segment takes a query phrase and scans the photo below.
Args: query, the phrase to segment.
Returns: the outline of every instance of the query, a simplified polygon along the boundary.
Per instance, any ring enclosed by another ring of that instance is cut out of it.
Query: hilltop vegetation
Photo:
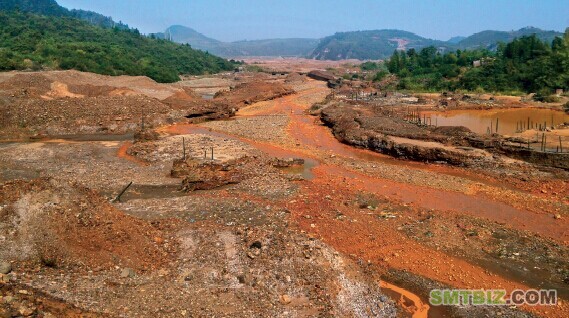
[[[69,16],[69,11],[65,8],[59,6],[55,0],[4,0],[0,2],[0,11],[17,11],[34,13],[43,15],[56,16]]]
[[[450,52],[459,49],[486,49],[496,51],[499,42],[507,43],[522,36],[534,35],[541,40],[550,43],[556,36],[560,36],[564,34],[553,31],[545,31],[535,28],[528,27],[513,32],[497,31],[484,31],[465,38],[461,37],[455,37],[445,42],[425,38],[410,32],[398,30],[385,30],[341,32],[322,39],[309,57],[322,60],[358,59],[362,60],[371,59],[371,60],[388,58],[395,49],[406,51],[412,49],[416,51],[432,46],[441,52]]]
[[[508,43],[517,38],[534,35],[541,40],[550,43],[555,39],[555,37],[563,36],[563,34],[555,31],[547,31],[532,27],[528,27],[515,31],[497,31],[489,30],[476,33],[468,37],[463,39],[457,43],[458,49],[475,49],[479,48],[496,49],[499,42]]]
[[[551,44],[540,40],[536,35],[524,36],[509,43],[499,45],[496,52],[483,49],[450,52],[445,54],[439,53],[435,47],[428,47],[419,51],[412,49],[403,52],[395,51],[387,63],[387,69],[399,78],[398,89],[421,90],[448,90],[465,89],[471,91],[509,92],[513,91],[536,92],[543,97],[549,96],[556,88],[569,89],[569,27],[564,36],[555,38]],[[371,69],[370,65],[366,65],[366,69]]]
[[[103,27],[112,28],[128,29],[129,27],[121,22],[116,22],[110,17],[105,16],[95,12],[82,10],[69,10],[61,6],[54,0],[4,0],[0,2],[0,11],[17,11],[33,13],[43,15],[61,17],[69,17],[81,19],[90,23],[91,24]]]
[[[163,40],[150,39],[140,34],[136,29],[102,28],[74,18],[60,16],[55,18],[37,14],[11,11],[13,12],[0,12],[0,70],[46,69],[74,69],[108,75],[146,75],[160,82],[173,82],[178,80],[180,74],[194,74],[213,73],[233,69],[233,64],[225,60],[206,53],[194,50],[186,46]]]
[[[387,57],[396,49],[420,48],[430,46],[445,47],[445,42],[427,39],[410,32],[398,30],[375,30],[373,31],[340,32],[321,40],[319,44],[311,55],[311,58],[323,60],[360,59],[381,59]]]

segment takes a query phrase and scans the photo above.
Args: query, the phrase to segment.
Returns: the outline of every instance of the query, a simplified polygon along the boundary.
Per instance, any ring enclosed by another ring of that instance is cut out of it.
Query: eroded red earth
[[[539,203],[539,199],[550,199],[542,189],[554,189],[563,196],[569,195],[565,181],[554,180],[522,185],[512,183],[506,178],[498,179],[460,168],[397,160],[383,155],[351,147],[338,142],[326,127],[322,126],[317,118],[304,113],[310,106],[305,97],[315,94],[326,94],[327,88],[322,84],[314,83],[313,87],[272,101],[255,104],[239,111],[237,118],[274,114],[286,114],[289,118],[287,132],[290,142],[284,143],[272,143],[240,137],[192,125],[178,125],[166,127],[160,131],[172,134],[201,133],[239,139],[273,156],[312,158],[320,163],[313,170],[314,178],[301,182],[301,192],[296,199],[271,203],[287,207],[298,228],[319,238],[336,249],[356,259],[361,259],[384,270],[393,269],[404,270],[456,288],[483,289],[526,289],[533,287],[503,277],[499,274],[461,258],[454,257],[413,240],[403,234],[397,227],[405,224],[405,218],[417,218],[421,211],[429,210],[442,215],[468,215],[496,222],[505,227],[530,233],[550,239],[563,245],[569,245],[569,218],[554,219],[548,209],[553,206],[551,202]],[[463,189],[440,189],[427,184],[422,185],[391,180],[380,175],[360,171],[344,164],[353,161],[424,171],[437,175],[457,177],[474,182],[480,187],[487,187],[486,191]],[[392,222],[378,222],[377,214],[364,212],[349,202],[361,191],[385,198],[401,209],[401,217]],[[555,307],[524,307],[523,309],[545,317],[566,317],[569,308],[563,300]],[[389,285],[413,302],[413,317],[427,317],[428,306],[415,295],[394,285]],[[518,197],[496,195],[491,189],[517,191]],[[534,196],[526,202],[520,202],[516,199],[525,194]]]

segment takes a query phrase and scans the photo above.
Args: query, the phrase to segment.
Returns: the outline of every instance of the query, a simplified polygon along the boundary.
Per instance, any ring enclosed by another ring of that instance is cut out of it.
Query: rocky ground
[[[159,84],[145,77],[130,77],[126,76],[112,77],[74,71],[54,71],[52,72],[17,72],[3,73],[0,77],[0,109],[4,115],[0,120],[0,140],[24,140],[30,137],[41,138],[52,136],[80,134],[104,135],[133,133],[139,130],[154,128],[177,122],[187,121],[186,117],[198,121],[228,117],[232,116],[236,110],[246,104],[275,98],[294,92],[284,84],[284,80],[268,79],[263,81],[246,74],[238,78],[235,85],[219,92],[217,98],[204,100],[192,89],[191,81],[184,81],[174,84]]]
[[[565,317],[569,295],[568,243],[569,195],[566,173],[553,169],[539,169],[527,163],[491,155],[468,167],[400,160],[339,142],[318,116],[308,114],[331,93],[325,83],[294,76],[274,78],[261,75],[262,82],[225,75],[211,79],[190,79],[165,87],[140,79],[116,78],[138,98],[148,98],[171,114],[172,108],[185,115],[207,103],[192,88],[215,89],[228,85],[229,89],[214,99],[235,107],[235,118],[195,123],[181,115],[179,123],[157,122],[149,138],[91,136],[0,143],[0,314],[4,317],[203,317],[207,316],[270,317]],[[431,288],[523,288],[556,288],[561,300],[557,306],[519,307],[429,307],[428,295]],[[73,73],[43,74],[48,80],[30,96],[20,100],[41,103],[98,100],[108,92],[97,85],[98,97],[54,96],[54,87],[66,94],[89,95],[85,88],[61,87]],[[401,125],[396,138],[410,138],[416,132],[424,135],[419,142],[461,147],[453,139],[459,131],[417,131],[418,127]],[[358,113],[350,119],[369,130],[393,120],[381,121],[363,109],[338,109],[338,114]],[[7,83],[17,88],[12,75],[3,75],[4,93],[10,95]]]

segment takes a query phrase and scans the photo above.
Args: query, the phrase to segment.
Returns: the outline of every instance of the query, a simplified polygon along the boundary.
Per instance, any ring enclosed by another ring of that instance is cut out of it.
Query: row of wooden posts
[[[527,141],[527,149],[529,150],[533,150],[531,146],[532,143],[539,143],[540,147],[539,151],[544,152],[548,151],[547,150],[547,135],[544,133],[542,133],[541,140],[540,142],[540,138],[539,133],[536,133],[536,137],[535,142],[532,142],[529,138]],[[561,136],[558,136],[559,145],[556,146],[556,153],[563,153],[563,149],[562,138]],[[522,147],[520,141],[519,146]]]
[[[547,148],[547,135],[544,133],[542,133],[541,144],[540,151],[545,152],[546,152]],[[563,151],[562,137],[560,136],[558,136],[559,145],[556,148],[556,152],[558,153],[562,153]],[[539,139],[539,134],[537,134],[537,139]]]
[[[183,153],[182,157],[185,161],[187,157],[186,153],[187,154],[186,148],[185,137],[182,137],[183,145]],[[211,159],[212,161],[215,160],[214,157],[214,147],[210,147]],[[208,153],[207,148],[204,148],[204,155],[203,159],[206,160],[208,159]],[[191,150],[187,151],[191,154]]]
[[[499,123],[499,118],[496,118],[496,123],[494,128],[493,120],[490,121],[490,127],[487,127],[487,134],[491,135],[492,134],[495,132],[496,133],[498,133]]]
[[[432,126],[432,121],[430,115],[428,118],[424,113],[422,116],[418,109],[412,110],[408,108],[407,114],[405,116],[405,120],[419,125]],[[518,132],[521,132],[519,128],[525,127],[536,127],[541,131],[545,130],[547,123],[545,121],[543,125],[535,123],[535,126],[533,122],[528,117],[527,125],[523,122],[518,122]],[[496,118],[495,125],[493,120],[491,120],[490,125],[487,129],[487,134],[498,133],[499,127],[499,118]],[[540,145],[540,151],[546,152],[547,148],[547,136],[543,132]],[[558,136],[559,140],[559,144],[556,148],[556,153],[563,153],[562,137]],[[527,143],[527,148],[531,150],[531,142],[528,138]],[[537,133],[536,142],[539,142],[539,135]],[[437,119],[435,117],[435,126],[438,126]],[[553,119],[552,124],[553,126]]]
[[[539,131],[545,131],[547,128],[547,121],[544,121],[543,125],[540,123],[534,122],[530,120],[529,116],[527,122],[523,121],[520,121],[516,123],[516,131],[519,132],[523,132],[530,129],[536,129]],[[551,127],[553,127],[553,119],[552,117]]]
[[[411,110],[408,106],[407,113],[404,118],[406,120],[409,122],[414,123],[420,125],[429,126],[433,126],[432,119],[430,116],[425,116],[427,115],[423,114],[422,117],[420,112],[417,108],[416,110]],[[438,126],[438,118],[435,118],[435,127]]]

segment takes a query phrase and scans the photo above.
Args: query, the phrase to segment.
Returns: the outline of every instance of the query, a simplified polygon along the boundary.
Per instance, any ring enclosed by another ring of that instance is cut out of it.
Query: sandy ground
[[[276,71],[297,72],[306,73],[316,69],[325,70],[328,68],[338,68],[345,64],[353,64],[357,65],[361,64],[361,61],[357,60],[324,61],[318,60],[299,58],[244,58],[243,60],[248,64],[260,66],[264,69],[271,71]]]

